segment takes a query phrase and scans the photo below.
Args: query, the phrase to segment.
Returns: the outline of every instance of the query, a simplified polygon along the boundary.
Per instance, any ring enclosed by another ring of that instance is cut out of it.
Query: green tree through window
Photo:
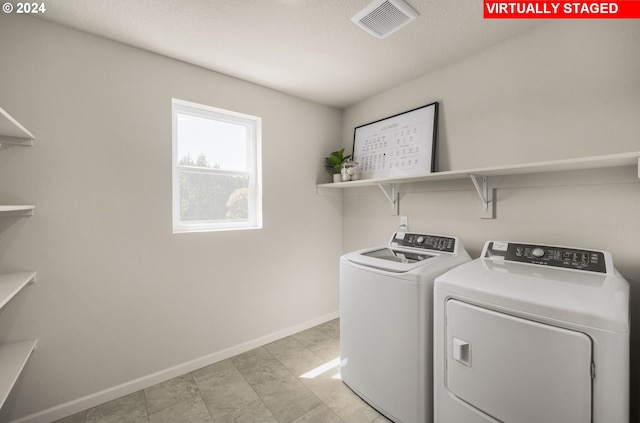
[[[186,171],[181,172],[180,185],[180,211],[181,219],[187,221],[199,221],[233,219],[247,219],[248,213],[247,178],[242,176],[220,175]],[[179,162],[181,166],[204,167],[217,168],[210,165],[204,154],[200,154],[196,162],[188,155],[183,157]]]

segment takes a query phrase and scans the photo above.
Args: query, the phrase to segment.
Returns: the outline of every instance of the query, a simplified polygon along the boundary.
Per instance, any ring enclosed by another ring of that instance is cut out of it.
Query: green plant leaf
[[[345,147],[342,148],[342,149],[332,152],[329,156],[325,158],[325,168],[332,173],[340,173],[341,169],[341,163],[353,157],[350,155],[344,156]]]

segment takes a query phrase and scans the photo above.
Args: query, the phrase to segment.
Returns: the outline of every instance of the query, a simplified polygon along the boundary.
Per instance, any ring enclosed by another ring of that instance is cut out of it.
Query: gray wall
[[[350,107],[344,112],[343,144],[351,147],[354,127],[435,101],[441,102],[437,170],[457,170],[637,151],[640,147],[640,21],[562,21],[550,23],[534,31]],[[631,319],[640,322],[640,180],[635,166],[628,168],[489,178],[496,191],[496,219],[479,219],[480,203],[470,180],[430,183],[416,183],[403,186],[400,198],[400,214],[408,216],[410,230],[459,235],[472,256],[477,258],[485,241],[490,239],[537,242],[611,250],[617,268],[632,283]],[[346,189],[343,195],[344,219],[343,251],[348,251],[386,242],[399,223],[399,217],[390,215],[388,202],[379,189]],[[640,400],[639,378],[640,331],[632,332],[632,414],[637,417]]]
[[[46,410],[105,390],[116,389],[74,405],[78,408],[140,386],[130,381],[151,376],[146,382],[171,376],[171,366],[183,366],[175,372],[222,357],[265,340],[338,316],[338,258],[341,251],[341,198],[316,196],[316,180],[329,178],[322,165],[324,156],[341,144],[341,114],[338,110],[314,104],[265,88],[36,19],[0,16],[0,105],[37,136],[34,148],[3,146],[0,150],[0,204],[36,204],[35,216],[26,219],[0,218],[0,272],[37,270],[37,280],[0,312],[0,343],[38,337],[38,348],[2,411],[2,422]],[[258,230],[173,235],[171,212],[171,97],[197,102],[262,117],[263,137],[264,229]]]

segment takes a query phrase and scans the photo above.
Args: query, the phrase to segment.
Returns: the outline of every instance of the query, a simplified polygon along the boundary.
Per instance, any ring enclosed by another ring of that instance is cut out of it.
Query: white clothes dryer
[[[433,285],[435,277],[454,267],[470,260],[459,239],[447,236],[399,232],[394,234],[387,245],[348,253],[340,258],[340,319],[341,375],[343,382],[368,403],[392,421],[400,423],[423,423],[432,421],[432,363]]]
[[[629,421],[629,284],[614,268],[610,252],[566,247],[490,241],[485,244],[481,257],[450,271],[436,279],[434,290],[434,421],[444,423],[477,423],[498,422],[521,423],[625,423]]]

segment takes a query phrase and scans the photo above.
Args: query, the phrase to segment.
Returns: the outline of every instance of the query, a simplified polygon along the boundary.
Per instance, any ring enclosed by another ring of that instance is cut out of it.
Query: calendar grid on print
[[[423,170],[428,169],[428,164],[422,162],[425,160],[421,155],[421,145],[417,138],[418,130],[417,126],[396,129],[387,133],[377,134],[369,138],[364,140],[359,161],[361,174],[365,177],[371,177],[372,174],[389,172],[395,169],[399,172],[409,172],[416,169]]]
[[[360,177],[365,179],[408,176],[427,173],[432,171],[435,107],[430,110],[419,109],[356,128],[356,133],[354,143],[354,160],[359,163]]]

